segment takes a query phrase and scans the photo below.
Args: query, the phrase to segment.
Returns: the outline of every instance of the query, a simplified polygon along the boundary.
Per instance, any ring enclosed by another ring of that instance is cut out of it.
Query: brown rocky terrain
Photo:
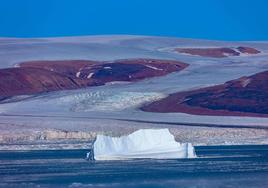
[[[233,48],[222,47],[220,48],[176,48],[175,51],[179,53],[184,53],[192,55],[196,55],[206,57],[220,58],[232,56],[239,56],[242,54],[251,54],[251,55],[260,53],[260,51],[256,49],[250,47],[246,47],[240,46],[241,47]]]
[[[38,93],[58,90],[65,89],[74,89],[79,87],[79,83],[71,78],[55,72],[49,71],[44,69],[27,67],[20,68],[16,68],[0,69],[0,94],[1,98],[18,95],[22,95]]]
[[[3,69],[0,69],[0,99],[4,99],[12,96],[33,94],[45,92],[69,89],[75,89],[90,86],[96,86],[103,85],[109,82],[116,81],[137,81],[148,78],[159,76],[163,76],[167,74],[182,70],[189,65],[178,61],[149,59],[127,59],[125,60],[118,60],[111,62],[83,61],[84,60],[60,61],[39,61],[25,62],[21,63],[19,67]]]
[[[174,93],[163,99],[152,103],[141,108],[145,111],[156,112],[179,112],[192,114],[199,115],[213,115],[236,116],[268,117],[268,70],[251,76],[241,78],[227,82],[224,84],[190,91]]]

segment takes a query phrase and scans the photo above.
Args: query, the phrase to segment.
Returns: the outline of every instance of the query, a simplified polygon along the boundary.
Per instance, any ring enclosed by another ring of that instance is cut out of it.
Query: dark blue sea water
[[[0,151],[0,187],[99,187],[180,187],[203,188],[218,187],[222,188],[253,187],[268,187],[268,146],[208,146],[204,147],[196,147],[196,151],[199,158],[195,159],[163,160],[147,160],[109,161],[88,161],[84,160],[87,150],[80,150],[32,151]]]

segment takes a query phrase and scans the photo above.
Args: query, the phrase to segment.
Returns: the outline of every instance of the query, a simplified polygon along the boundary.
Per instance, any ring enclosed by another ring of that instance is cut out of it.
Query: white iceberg
[[[194,148],[191,143],[180,143],[176,142],[174,136],[170,133],[168,129],[141,129],[127,136],[117,137],[103,136],[105,135],[98,135],[94,144],[93,152],[95,160],[115,160],[134,159],[143,158],[166,159],[189,158],[196,157],[195,153]]]

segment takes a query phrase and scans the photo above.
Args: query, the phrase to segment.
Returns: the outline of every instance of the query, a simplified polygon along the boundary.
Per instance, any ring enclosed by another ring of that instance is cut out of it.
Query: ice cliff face
[[[4,132],[0,135],[0,142],[1,144],[10,143],[15,143],[37,141],[49,141],[70,140],[78,140],[80,141],[87,140],[85,141],[94,140],[96,136],[96,134],[92,132],[72,131],[52,130],[45,130],[43,131],[33,131],[23,132],[25,131],[16,132],[16,134],[12,134],[8,131]]]
[[[101,135],[98,135],[96,140],[94,144],[94,152],[95,160],[118,160],[123,159],[146,158],[167,159],[184,158],[192,158],[196,157],[193,146],[187,143],[182,144],[176,142],[174,136],[170,133],[168,129],[157,129],[159,130],[151,129],[141,129],[127,136],[117,137],[113,137]]]

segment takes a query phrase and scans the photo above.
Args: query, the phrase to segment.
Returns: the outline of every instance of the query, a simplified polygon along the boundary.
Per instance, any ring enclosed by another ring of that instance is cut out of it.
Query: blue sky
[[[171,36],[191,38],[198,38],[224,40],[268,40],[268,0],[0,0],[0,36],[17,37],[40,37],[63,36],[89,35],[112,34],[156,35],[157,36]]]

